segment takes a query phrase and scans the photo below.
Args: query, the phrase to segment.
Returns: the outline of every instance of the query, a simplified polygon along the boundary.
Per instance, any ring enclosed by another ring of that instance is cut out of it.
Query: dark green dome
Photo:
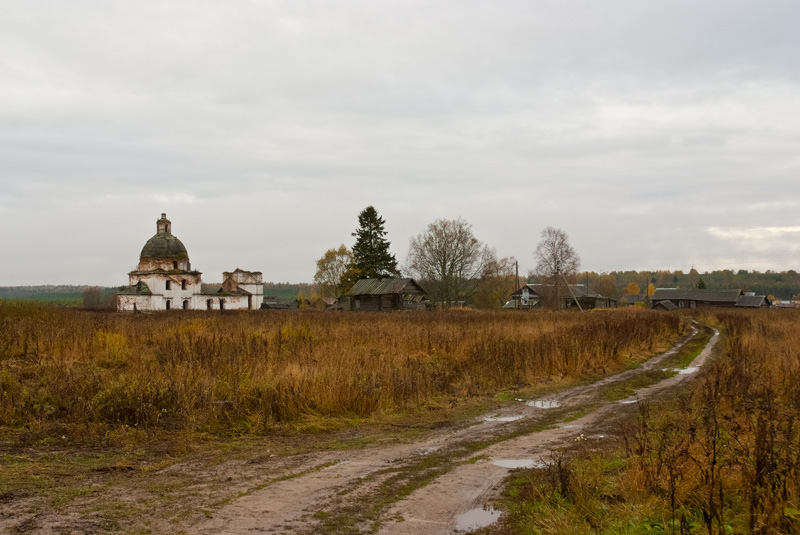
[[[179,260],[188,259],[188,254],[186,249],[182,242],[176,237],[171,234],[164,232],[160,232],[149,239],[143,248],[140,255],[140,260]]]

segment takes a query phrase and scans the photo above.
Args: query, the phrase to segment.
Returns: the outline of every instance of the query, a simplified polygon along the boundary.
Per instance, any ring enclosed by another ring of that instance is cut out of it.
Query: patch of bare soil
[[[436,429],[421,440],[405,444],[390,440],[363,449],[277,457],[266,453],[216,464],[198,458],[151,472],[98,471],[97,492],[82,501],[82,511],[91,510],[92,500],[102,511],[105,524],[89,515],[71,516],[69,506],[54,510],[16,500],[0,504],[0,529],[7,533],[105,533],[110,532],[228,534],[276,533],[322,533],[443,534],[462,533],[480,525],[464,525],[464,513],[487,506],[499,491],[500,484],[515,466],[530,466],[546,460],[552,451],[571,443],[593,428],[595,435],[605,421],[637,398],[611,402],[598,395],[604,387],[659,368],[659,363],[677,351],[677,347],[650,359],[642,368],[623,372],[589,385],[570,388],[541,400],[519,400],[516,404],[478,418],[465,427]],[[640,400],[686,381],[693,374],[678,374],[635,392]],[[691,365],[701,366],[719,337],[717,333]],[[119,504],[119,522],[109,522],[108,503]]]

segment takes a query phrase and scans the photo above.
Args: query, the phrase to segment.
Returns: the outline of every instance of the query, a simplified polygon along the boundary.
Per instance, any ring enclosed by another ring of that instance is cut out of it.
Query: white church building
[[[137,270],[129,272],[129,286],[117,293],[117,311],[152,311],[178,309],[189,310],[216,310],[259,309],[263,301],[263,288],[262,273],[246,271],[239,269],[223,273],[223,284],[219,291],[211,293],[202,293],[201,272],[192,269],[187,251],[182,242],[171,233],[171,223],[164,214],[157,220],[157,233],[146,242],[141,252]]]

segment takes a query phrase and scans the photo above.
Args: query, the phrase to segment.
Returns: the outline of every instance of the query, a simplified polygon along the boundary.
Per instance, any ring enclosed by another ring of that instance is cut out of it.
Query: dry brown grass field
[[[521,423],[520,430],[475,427],[477,415],[518,406],[516,399],[552,394],[633,368],[667,348],[690,331],[690,317],[636,309],[587,312],[523,313],[516,311],[365,314],[304,311],[120,314],[6,302],[0,304],[0,531],[165,533],[188,532],[205,517],[220,514],[233,502],[287,480],[305,485],[304,477],[358,453],[385,452],[390,459],[432,437],[465,436],[440,454],[390,465],[410,488],[431,482],[427,474],[445,472],[482,447],[565,417],[577,417],[600,401],[541,415],[546,420]],[[388,507],[397,497],[391,489],[373,496],[372,512]],[[333,518],[350,518],[347,507],[339,514],[333,501],[325,504]],[[342,525],[332,532],[352,532]]]
[[[269,311],[242,313],[163,313],[134,315],[85,311],[7,302],[0,306],[0,427],[21,432],[19,439],[29,443],[45,443],[53,437],[86,442],[112,442],[116,436],[146,433],[147,437],[175,432],[201,432],[219,436],[268,433],[276,427],[329,418],[359,419],[423,409],[427,406],[551,382],[579,381],[632,366],[687,330],[687,319],[640,310],[601,311],[583,314],[451,311],[439,313],[375,314]]]
[[[723,335],[712,362],[702,368],[692,388],[669,397],[640,404],[635,416],[619,421],[617,443],[579,442],[571,449],[554,453],[553,462],[545,469],[520,472],[509,482],[504,507],[510,512],[501,524],[485,531],[498,534],[681,533],[727,534],[740,533],[763,534],[800,533],[800,311],[792,310],[722,311],[696,312],[698,321],[718,327]]]

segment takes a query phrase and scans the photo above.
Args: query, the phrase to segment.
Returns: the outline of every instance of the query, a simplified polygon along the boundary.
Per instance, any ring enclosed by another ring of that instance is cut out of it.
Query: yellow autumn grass
[[[593,313],[521,313],[517,311],[366,314],[316,311],[184,312],[145,314],[98,313],[5,302],[0,305],[0,426],[21,427],[53,423],[99,429],[129,426],[141,429],[194,430],[216,433],[260,433],[277,425],[308,417],[368,417],[400,411],[412,411],[444,399],[456,400],[563,378],[574,380],[605,374],[629,366],[632,359],[644,358],[687,330],[686,318],[636,309],[600,311]]]

